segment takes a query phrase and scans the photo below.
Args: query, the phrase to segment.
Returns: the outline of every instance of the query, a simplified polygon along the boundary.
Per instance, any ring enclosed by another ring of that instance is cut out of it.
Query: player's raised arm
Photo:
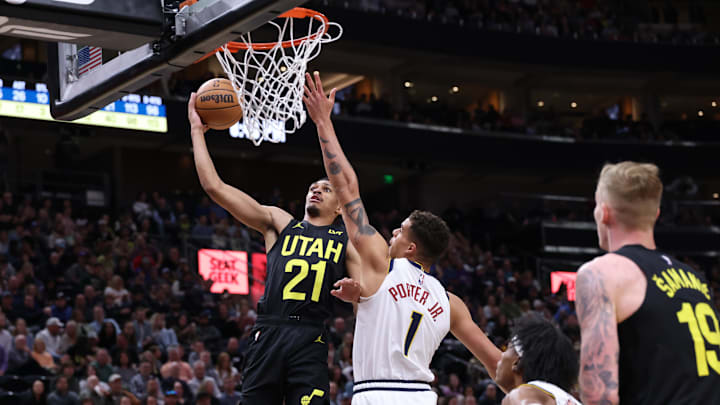
[[[370,225],[368,216],[360,196],[358,180],[353,168],[341,149],[330,118],[335,99],[335,88],[331,92],[328,98],[325,94],[317,71],[314,79],[307,73],[304,100],[311,118],[316,124],[326,172],[331,183],[342,205],[342,215],[349,234],[349,238],[362,257],[364,269],[371,269],[379,273],[386,273],[389,259],[388,245],[382,236]]]
[[[597,404],[614,405],[619,404],[619,346],[615,308],[608,286],[604,280],[597,259],[582,267],[578,272],[576,283],[576,308],[581,330],[580,383],[582,404],[593,405]]]
[[[481,328],[473,321],[465,303],[458,297],[452,293],[448,293],[450,305],[450,329],[453,334],[484,366],[493,380],[496,380],[496,372],[497,364],[502,355],[501,351],[492,343]],[[508,392],[512,387],[500,387],[504,392]]]
[[[288,213],[276,207],[263,206],[247,194],[223,182],[216,171],[207,148],[204,135],[208,128],[202,122],[195,109],[196,94],[192,93],[188,105],[188,117],[191,127],[191,134],[195,164],[202,187],[212,200],[227,210],[236,218],[247,226],[260,232],[267,237],[269,232],[276,233],[290,221],[291,217]],[[268,241],[270,244],[274,243],[274,240]]]

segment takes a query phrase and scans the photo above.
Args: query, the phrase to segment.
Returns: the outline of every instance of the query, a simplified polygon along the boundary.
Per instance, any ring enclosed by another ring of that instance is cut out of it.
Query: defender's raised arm
[[[351,165],[340,146],[330,116],[335,100],[336,89],[331,90],[329,97],[324,93],[319,75],[316,71],[315,80],[307,73],[304,100],[311,118],[316,124],[326,172],[342,206],[342,216],[349,233],[350,239],[359,252],[363,260],[363,265],[377,272],[386,273],[389,257],[388,244],[384,239],[369,223],[369,219],[359,193],[359,187],[357,177]]]

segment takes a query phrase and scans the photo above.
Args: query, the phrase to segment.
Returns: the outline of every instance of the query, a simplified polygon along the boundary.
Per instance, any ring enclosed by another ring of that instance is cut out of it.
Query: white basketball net
[[[306,39],[295,45],[294,30],[295,18],[284,18],[285,22],[281,25],[273,21],[267,22],[277,29],[279,41],[270,50],[257,50],[252,48],[251,33],[244,34],[239,41],[246,45],[248,49],[244,50],[242,60],[238,61],[226,45],[216,55],[238,95],[238,99],[243,111],[243,122],[245,134],[257,147],[264,141],[276,143],[285,141],[285,134],[293,133],[305,123],[306,115],[302,101],[307,63],[319,55],[322,45],[336,40],[342,35],[342,26],[332,22],[326,23],[315,18],[306,18],[299,21],[309,21]],[[282,41],[288,39],[294,44],[287,48],[282,48]],[[332,27],[337,27],[337,33],[333,35],[328,30]]]

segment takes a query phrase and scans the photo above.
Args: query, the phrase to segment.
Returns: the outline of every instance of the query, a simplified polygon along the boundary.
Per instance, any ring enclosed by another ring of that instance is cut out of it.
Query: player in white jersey
[[[428,384],[434,379],[429,367],[433,354],[449,330],[485,365],[492,378],[501,353],[473,321],[466,306],[457,296],[447,293],[440,283],[425,271],[446,251],[450,235],[448,227],[442,219],[428,212],[414,211],[393,233],[389,248],[384,238],[371,226],[359,193],[357,177],[340,146],[329,117],[334,104],[335,89],[326,97],[317,72],[314,80],[307,74],[304,100],[311,118],[316,124],[326,172],[342,206],[342,214],[350,240],[362,257],[362,280],[356,281],[345,279],[335,284],[340,289],[332,294],[344,300],[355,300],[363,293],[358,305],[353,354],[354,388],[353,405],[410,403],[414,405],[435,404],[438,398]]]
[[[579,361],[571,341],[554,325],[545,319],[531,314],[517,320],[508,346],[497,366],[496,382],[512,389],[503,400],[502,405],[582,405],[569,392],[576,383],[579,371]]]

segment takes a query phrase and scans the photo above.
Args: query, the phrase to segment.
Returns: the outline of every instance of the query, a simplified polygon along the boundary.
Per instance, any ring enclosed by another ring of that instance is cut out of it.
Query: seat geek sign
[[[241,251],[231,251],[223,250],[203,249],[198,252],[198,273],[206,280],[212,280],[213,282],[210,293],[222,293],[226,291],[232,294],[243,294],[245,295],[249,293],[248,277],[248,261],[247,252]]]

